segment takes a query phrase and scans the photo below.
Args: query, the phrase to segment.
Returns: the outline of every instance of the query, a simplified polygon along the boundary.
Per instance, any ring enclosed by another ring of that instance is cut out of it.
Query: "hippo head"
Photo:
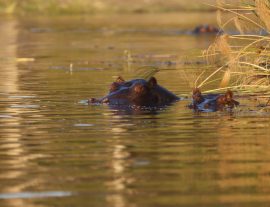
[[[193,31],[194,34],[216,34],[222,32],[219,29],[211,25],[207,25],[208,24],[204,25],[200,25],[196,27]]]
[[[168,104],[174,101],[178,100],[178,97],[173,94],[166,89],[158,85],[156,78],[152,77],[148,80],[140,79],[136,79],[128,81],[125,81],[122,77],[118,77],[115,82],[111,84],[108,95],[99,100],[95,99],[90,99],[89,102],[92,103],[100,102],[101,103],[106,103],[110,105],[127,105],[144,106],[148,107],[163,106]]]
[[[200,89],[196,88],[194,90],[193,88],[193,93],[192,97],[193,101],[191,105],[189,105],[189,108],[195,109],[197,111],[211,112],[219,110],[223,110],[223,109],[227,108],[231,109],[240,104],[239,103],[233,99],[233,92],[229,90],[223,95],[217,94],[210,94],[202,95]]]
[[[239,105],[239,102],[235,101],[233,98],[233,92],[229,90],[227,90],[227,92],[223,95],[219,96],[216,101],[217,102],[217,106],[220,108],[222,108],[226,106],[229,106],[227,107],[232,108]]]
[[[106,100],[110,102],[109,103],[114,105],[123,104],[133,105],[144,106],[149,106],[158,105],[159,99],[158,94],[154,93],[157,85],[157,80],[153,77],[152,77],[147,81],[143,79],[137,79],[125,82],[120,76],[116,81],[111,84],[110,88],[110,92]]]

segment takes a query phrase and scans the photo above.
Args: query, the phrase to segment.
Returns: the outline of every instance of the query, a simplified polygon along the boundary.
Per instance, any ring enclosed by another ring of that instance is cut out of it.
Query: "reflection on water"
[[[211,36],[198,37],[176,32],[193,28],[200,19],[192,19],[191,15],[175,14],[156,22],[157,16],[153,15],[127,16],[69,18],[2,19],[0,26],[0,39],[2,43],[0,72],[0,163],[2,167],[0,171],[0,206],[82,206],[86,203],[91,206],[137,207],[142,206],[267,206],[270,201],[269,137],[270,114],[250,110],[256,108],[252,102],[244,98],[240,98],[241,107],[231,112],[195,113],[186,107],[190,101],[185,99],[165,108],[154,111],[141,111],[110,108],[105,105],[89,106],[83,101],[90,97],[100,97],[107,93],[114,76],[122,75],[128,79],[134,77],[135,69],[146,65],[157,66],[162,69],[156,76],[160,84],[177,94],[187,93],[191,90],[183,77],[182,68],[190,74],[200,74],[205,62],[193,62],[200,53],[200,49],[206,48],[215,37]],[[203,14],[201,21],[213,21],[213,14]],[[18,62],[16,58],[34,58],[35,61],[26,61]],[[182,21],[190,17],[190,25]],[[127,50],[130,56],[127,61]]]
[[[1,128],[1,143],[0,147],[1,151],[1,156],[5,158],[0,161],[2,166],[6,166],[4,171],[0,172],[0,178],[6,181],[9,180],[19,180],[24,177],[27,173],[29,165],[29,161],[44,156],[38,152],[39,153],[27,153],[26,148],[23,144],[24,134],[22,127],[24,121],[22,117],[25,112],[20,108],[35,108],[34,105],[9,105],[1,104],[1,113],[2,113],[0,122],[2,127]],[[18,22],[14,19],[5,21],[1,21],[0,30],[0,39],[2,43],[2,48],[0,54],[2,58],[2,62],[0,67],[1,75],[1,79],[0,90],[5,93],[0,100],[5,103],[7,99],[14,99],[22,100],[25,98],[31,98],[34,96],[17,96],[15,95],[24,93],[20,89],[19,81],[20,72],[17,66],[17,54],[18,28],[17,30]],[[33,185],[33,183],[37,183],[39,179],[37,177],[30,180],[20,182],[13,185],[3,186],[1,188],[1,192],[12,193],[14,194],[0,194],[0,199],[9,199],[4,202],[11,206],[32,206],[31,202],[24,200],[25,196],[18,196],[22,191],[29,186]],[[29,129],[35,130],[35,127],[29,126]],[[27,91],[27,93],[31,93],[31,91]],[[11,100],[8,104],[12,104]],[[14,102],[18,104],[18,101]]]
[[[17,39],[18,31],[16,28],[17,24],[17,20],[10,20],[8,21],[1,21],[0,30],[1,34],[0,39],[2,47],[0,52],[1,58],[6,61],[4,61],[4,66],[2,63],[1,66],[1,72],[3,73],[0,78],[7,78],[5,79],[9,81],[2,81],[0,88],[2,92],[10,92],[10,93],[19,91],[18,90],[18,84],[17,86],[18,78],[18,72],[16,63],[17,51],[17,43],[16,45]]]

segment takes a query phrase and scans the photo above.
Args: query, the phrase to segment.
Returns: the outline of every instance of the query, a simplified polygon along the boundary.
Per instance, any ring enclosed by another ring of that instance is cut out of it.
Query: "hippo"
[[[168,105],[176,101],[180,100],[180,98],[174,94],[158,84],[155,77],[151,77],[148,81],[143,79],[134,79],[129,81],[125,81],[122,77],[118,77],[115,82],[111,84],[109,92],[105,97],[99,99],[93,98],[89,99],[88,102],[90,104],[94,104],[96,103],[101,104],[105,103],[111,106],[126,106],[161,107]]]
[[[233,92],[229,90],[223,95],[218,94],[214,94],[202,95],[200,89],[196,88],[193,90],[192,100],[193,98],[192,104],[189,105],[189,108],[191,108],[197,111],[212,112],[220,110],[225,110],[223,109],[227,108],[231,109],[239,105],[239,102],[235,101],[233,98]]]
[[[194,28],[195,29],[191,32],[194,34],[198,34],[196,35],[203,34],[215,34],[222,33],[220,32],[222,31],[217,28],[211,25],[207,25],[208,24],[204,25],[200,25]]]

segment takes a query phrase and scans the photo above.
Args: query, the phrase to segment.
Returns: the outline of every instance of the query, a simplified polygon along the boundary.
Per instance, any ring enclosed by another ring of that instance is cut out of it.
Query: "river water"
[[[1,42],[0,61],[0,207],[52,207],[75,206],[120,207],[217,206],[270,206],[270,141],[269,136],[270,114],[250,107],[250,100],[243,98],[236,99],[241,102],[240,108],[230,112],[196,113],[186,107],[190,100],[186,99],[156,112],[128,113],[112,109],[105,105],[97,106],[89,106],[84,102],[87,98],[105,96],[112,81],[119,75],[129,79],[139,76],[138,68],[145,66],[159,67],[160,71],[155,76],[160,84],[178,95],[190,93],[192,87],[187,80],[200,74],[205,65],[196,57],[214,41],[214,36],[196,36],[189,33],[197,24],[215,22],[215,14],[200,13],[196,14],[152,14],[70,17],[0,18],[0,38]]]

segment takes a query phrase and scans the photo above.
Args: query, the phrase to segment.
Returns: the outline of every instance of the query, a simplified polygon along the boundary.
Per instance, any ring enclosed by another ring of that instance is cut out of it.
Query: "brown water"
[[[162,69],[156,76],[160,84],[177,94],[190,92],[190,87],[183,77],[183,69],[190,74],[200,74],[203,65],[183,64],[197,55],[213,41],[214,37],[187,35],[186,31],[197,24],[214,22],[215,14],[197,14],[143,15],[102,16],[49,18],[1,18],[0,23],[1,56],[0,63],[0,206],[34,207],[69,206],[132,207],[149,206],[153,207],[166,206],[270,206],[270,141],[269,137],[270,113],[240,109],[249,109],[249,100],[241,99],[241,108],[231,112],[202,113],[198,114],[186,108],[190,100],[184,100],[156,113],[130,114],[111,109],[106,106],[86,106],[83,101],[90,97],[100,97],[108,92],[108,85],[114,80],[113,76],[121,75],[128,79],[135,76],[136,68],[146,65],[156,66]]]

